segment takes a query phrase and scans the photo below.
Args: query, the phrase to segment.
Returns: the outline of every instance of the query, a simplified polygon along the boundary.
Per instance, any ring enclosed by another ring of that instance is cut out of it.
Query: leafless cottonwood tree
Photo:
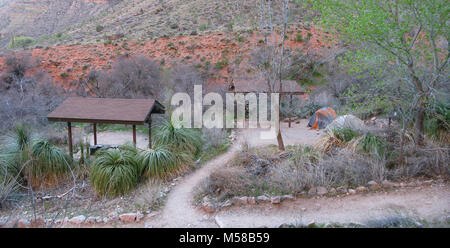
[[[280,16],[281,32],[279,35],[276,29],[274,22],[276,17],[274,13],[274,1],[270,0],[257,0],[256,5],[258,12],[260,23],[260,30],[264,38],[264,44],[261,51],[261,56],[260,63],[256,66],[258,70],[263,76],[267,83],[269,93],[276,92],[281,92],[282,88],[282,84],[283,60],[285,56],[285,40],[289,14],[289,8],[290,0],[283,0],[281,8],[281,18]],[[277,122],[278,127],[277,130],[277,141],[280,150],[285,150],[284,144],[279,125]],[[275,89],[277,79],[279,82],[279,89]],[[280,97],[277,104],[279,109],[280,103]]]

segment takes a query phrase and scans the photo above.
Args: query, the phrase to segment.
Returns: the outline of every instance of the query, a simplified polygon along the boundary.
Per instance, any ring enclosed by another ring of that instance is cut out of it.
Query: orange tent
[[[328,107],[325,107],[318,110],[312,115],[308,124],[308,127],[311,127],[311,129],[322,129],[324,128],[336,118],[336,114],[334,110],[333,109]]]

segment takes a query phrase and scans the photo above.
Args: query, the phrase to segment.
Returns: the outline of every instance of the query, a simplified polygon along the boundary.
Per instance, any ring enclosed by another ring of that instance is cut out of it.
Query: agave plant
[[[185,164],[175,155],[169,150],[167,146],[158,145],[153,148],[142,151],[139,155],[139,159],[140,170],[141,174],[147,177],[154,177],[162,179],[167,177],[173,174],[178,172],[183,169]]]
[[[154,140],[156,144],[168,146],[172,151],[177,152],[186,152],[192,154],[194,158],[201,149],[202,145],[202,140],[201,135],[199,131],[195,129],[181,128],[175,128],[175,127],[172,121],[167,120],[163,119],[155,128]]]
[[[128,146],[108,149],[98,151],[95,159],[91,167],[91,182],[95,190],[101,195],[105,195],[114,196],[123,195],[135,188],[139,181],[138,166],[135,149],[133,149]]]
[[[29,165],[24,168],[24,173],[32,186],[40,186],[44,182],[48,183],[57,182],[61,179],[63,175],[67,172],[72,161],[71,157],[61,148],[55,146],[51,144],[48,140],[43,139],[39,139],[32,143],[31,152],[32,161]]]

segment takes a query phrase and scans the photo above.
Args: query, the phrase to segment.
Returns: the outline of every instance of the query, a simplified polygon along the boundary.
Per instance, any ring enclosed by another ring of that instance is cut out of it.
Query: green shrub
[[[101,25],[97,25],[96,27],[96,31],[99,32],[103,31],[104,27]]]
[[[24,173],[27,179],[32,186],[38,187],[43,185],[43,183],[50,184],[57,183],[65,174],[69,169],[69,167],[72,161],[69,155],[62,149],[53,145],[45,139],[39,139],[34,142],[31,149],[31,155],[33,159],[31,163],[24,168]]]
[[[179,171],[182,167],[183,163],[180,163],[174,154],[166,146],[158,145],[153,148],[141,152],[138,159],[140,168],[139,169],[141,174],[147,177],[167,178],[169,176]]]
[[[374,135],[370,133],[367,133],[361,140],[359,144],[360,149],[365,152],[382,157],[382,158],[386,156],[387,154],[387,144],[384,138],[379,136]]]
[[[221,69],[225,68],[228,64],[229,63],[228,58],[222,58],[222,59],[215,63],[215,68],[217,69]]]
[[[298,33],[297,35],[296,33],[295,40],[297,42],[302,42],[303,40],[302,34]]]
[[[209,26],[205,23],[200,24],[200,28],[199,26],[200,31],[205,31],[208,27]]]
[[[156,145],[164,145],[168,146],[170,150],[176,153],[185,152],[193,155],[194,158],[199,152],[202,146],[202,141],[200,132],[198,130],[190,128],[175,128],[175,127],[172,121],[167,120],[163,119],[159,124],[155,126],[154,138],[153,139]]]
[[[136,187],[139,181],[138,166],[135,149],[129,146],[121,146],[123,147],[101,150],[99,151],[91,167],[91,175],[90,179],[93,186],[97,193],[101,195],[116,196],[126,194]]]
[[[359,136],[357,132],[356,132],[352,129],[348,128],[345,128],[341,129],[335,129],[333,130],[335,137],[342,141],[342,142],[346,143],[353,139],[354,138]]]
[[[36,43],[36,41],[34,38],[25,36],[16,36],[18,37],[14,37],[14,42],[11,41],[8,47],[13,49],[16,48],[25,48],[32,45]]]
[[[428,111],[425,119],[424,124],[425,133],[433,139],[441,139],[445,140],[447,134],[448,137],[450,121],[450,104],[446,104],[441,102],[437,102],[431,106],[430,112]]]

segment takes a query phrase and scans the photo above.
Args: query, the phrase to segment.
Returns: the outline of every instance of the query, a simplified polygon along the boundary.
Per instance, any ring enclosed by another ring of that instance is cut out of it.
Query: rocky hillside
[[[108,37],[116,35],[137,41],[147,40],[155,38],[179,35],[200,34],[209,32],[238,31],[253,29],[258,29],[259,23],[254,0],[193,0],[189,1],[181,0],[137,0],[131,1],[109,0],[60,0],[56,1],[46,0],[0,0],[0,49],[7,46],[13,35],[32,37],[37,40],[33,45],[74,44],[83,44],[95,42],[104,42]],[[291,8],[292,13],[290,22],[294,24],[302,22],[307,10],[293,0]],[[275,12],[280,7],[275,5]]]
[[[12,36],[25,36],[34,38],[38,43],[43,42],[55,42],[67,37],[57,34],[74,25],[77,25],[88,20],[93,17],[98,15],[115,4],[109,4],[107,0],[0,0],[0,49],[6,48],[11,41]]]

